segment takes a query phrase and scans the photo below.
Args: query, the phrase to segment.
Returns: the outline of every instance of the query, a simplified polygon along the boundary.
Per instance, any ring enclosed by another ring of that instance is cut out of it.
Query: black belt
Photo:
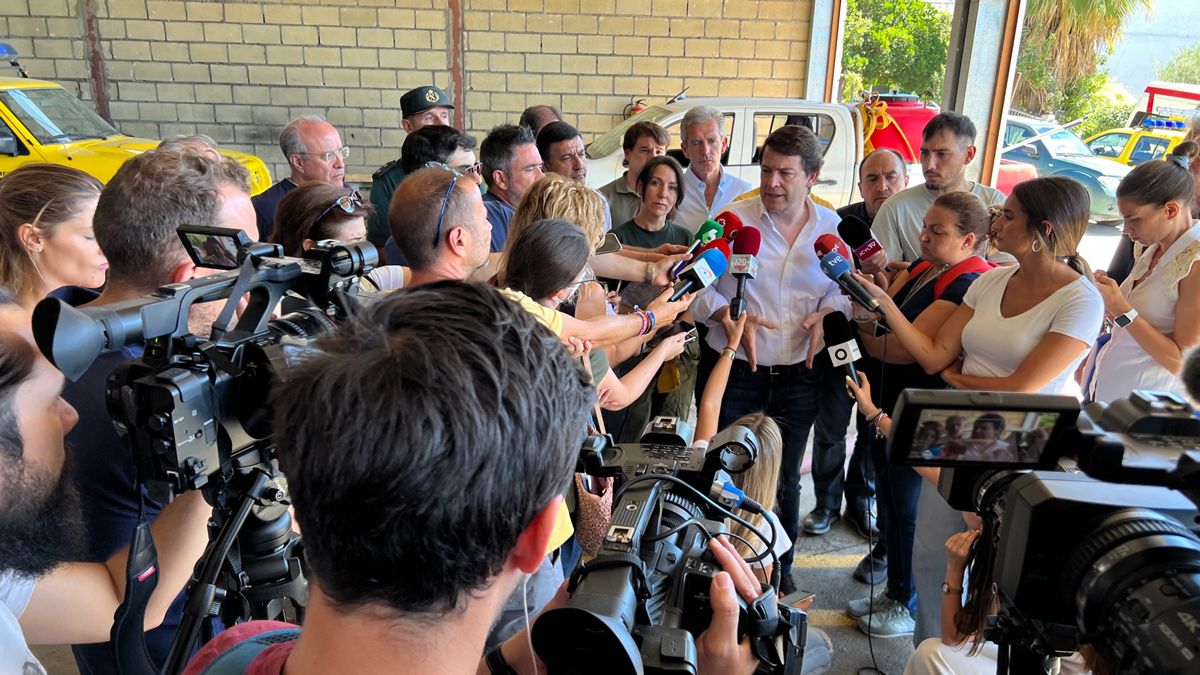
[[[767,366],[759,364],[756,371],[751,371],[749,363],[741,359],[735,359],[733,371],[741,375],[765,376],[775,378],[787,378],[798,377],[810,370],[803,361],[794,364]]]

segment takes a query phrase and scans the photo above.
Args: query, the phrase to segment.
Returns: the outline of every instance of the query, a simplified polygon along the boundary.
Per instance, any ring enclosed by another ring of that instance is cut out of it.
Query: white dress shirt
[[[705,201],[706,184],[688,168],[683,175],[684,198],[677,208],[676,216],[672,220],[695,234],[704,223],[714,215],[719,213],[739,196],[752,189],[751,185],[746,181],[729,173],[721,165],[719,184],[711,208]]]
[[[759,328],[756,337],[757,362],[759,366],[790,365],[805,361],[810,334],[800,326],[810,314],[828,307],[849,314],[849,301],[840,291],[839,286],[822,272],[813,244],[819,236],[829,233],[836,236],[840,219],[834,211],[817,205],[809,198],[807,202],[809,216],[791,247],[766,211],[759,197],[736,202],[729,210],[735,213],[747,227],[752,226],[760,230],[762,237],[757,259],[759,266],[757,278],[747,280],[745,291],[746,311],[775,324],[775,329]],[[729,303],[736,293],[737,280],[727,273],[698,295],[692,306],[693,315],[710,327],[706,342],[716,351],[727,346],[727,337],[720,323],[709,320],[713,313]],[[745,359],[744,349],[739,348],[738,357]]]

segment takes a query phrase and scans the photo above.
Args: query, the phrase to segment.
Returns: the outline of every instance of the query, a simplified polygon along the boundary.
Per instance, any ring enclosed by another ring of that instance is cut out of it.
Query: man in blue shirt
[[[280,136],[280,148],[291,170],[291,174],[252,199],[257,218],[256,239],[260,241],[268,241],[274,229],[275,214],[279,203],[286,194],[299,185],[307,181],[322,181],[338,187],[344,186],[345,160],[349,155],[349,148],[345,147],[337,130],[322,117],[313,115],[300,117],[287,123]]]
[[[544,164],[536,146],[533,133],[524,126],[507,124],[494,127],[480,145],[480,156],[483,176],[488,188],[483,198],[493,230],[493,240],[500,232],[502,241],[506,236],[509,222],[526,189],[544,175]]]
[[[684,198],[677,211],[675,222],[695,233],[703,223],[752,187],[748,182],[725,171],[720,160],[730,145],[725,130],[723,113],[715,108],[704,106],[698,106],[688,110],[681,123],[681,149],[690,163],[684,175]]]
[[[109,278],[104,293],[89,306],[109,305],[148,294],[165,284],[181,282],[212,271],[195,267],[182,245],[175,230],[183,224],[237,228],[252,234],[256,231],[255,212],[249,198],[245,169],[231,160],[216,161],[207,155],[156,150],[131,159],[119,169],[100,197],[94,217],[95,237],[110,261]],[[64,387],[63,398],[80,412],[80,422],[66,437],[75,451],[74,481],[80,493],[86,525],[87,561],[102,561],[127,544],[138,522],[143,490],[137,480],[137,468],[128,444],[117,435],[106,407],[105,382],[115,366],[140,355],[139,347],[128,347],[121,351],[101,356],[80,379]],[[160,627],[145,634],[147,645],[157,666],[163,666],[181,619],[184,596],[178,595]],[[115,673],[111,643],[74,645],[75,659],[82,674]],[[212,302],[193,306],[189,320],[190,332],[205,336],[225,303]],[[147,518],[155,521],[164,503],[147,494]]]

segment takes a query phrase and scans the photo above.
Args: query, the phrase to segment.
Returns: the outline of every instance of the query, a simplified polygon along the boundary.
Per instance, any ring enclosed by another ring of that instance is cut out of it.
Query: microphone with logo
[[[701,253],[681,271],[669,301],[674,302],[687,293],[701,290],[708,287],[720,277],[725,272],[728,265],[728,260],[719,248],[712,248]]]
[[[841,256],[849,261],[852,257],[851,251],[844,241],[830,233],[820,235],[814,244],[814,249],[817,254],[819,259],[823,259],[829,252],[835,252],[841,255]]]
[[[729,211],[725,211],[714,218],[714,221],[719,224],[724,228],[724,235],[725,239],[731,242],[735,241],[738,233],[744,226],[740,218],[735,214]]]
[[[859,261],[865,260],[883,250],[881,245],[873,236],[869,225],[858,216],[845,216],[837,227],[840,237],[853,248],[854,254]]]
[[[677,278],[682,273],[682,269],[693,261],[691,258],[701,247],[714,241],[722,238],[724,234],[724,229],[722,225],[712,220],[707,220],[696,232],[695,237],[685,254],[690,258],[682,261],[676,266],[672,272],[672,277]]]
[[[853,363],[862,357],[848,319],[843,312],[834,311],[824,315],[822,320],[827,353],[833,366],[845,366],[848,375],[856,385],[862,385]]]
[[[737,279],[737,291],[730,303],[729,315],[731,319],[736,321],[745,308],[744,294],[747,280],[756,278],[758,267],[756,256],[761,246],[761,232],[753,227],[747,226],[739,229],[733,247],[733,254],[730,260],[729,272]]]
[[[830,252],[821,259],[820,266],[824,274],[839,285],[856,302],[873,312],[883,315],[883,311],[879,304],[853,276],[853,270],[849,262],[840,253]]]

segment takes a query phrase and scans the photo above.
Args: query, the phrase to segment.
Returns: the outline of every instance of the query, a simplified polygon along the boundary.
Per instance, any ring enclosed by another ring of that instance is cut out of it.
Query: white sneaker
[[[894,602],[887,598],[886,589],[880,591],[873,599],[869,597],[850,601],[847,606],[846,614],[852,618],[857,619],[868,615],[873,612],[877,612],[889,604]]]
[[[890,638],[906,636],[912,636],[915,630],[915,620],[906,606],[889,598],[885,598],[882,606],[877,604],[875,613],[858,618],[858,626],[862,632],[875,638]]]

